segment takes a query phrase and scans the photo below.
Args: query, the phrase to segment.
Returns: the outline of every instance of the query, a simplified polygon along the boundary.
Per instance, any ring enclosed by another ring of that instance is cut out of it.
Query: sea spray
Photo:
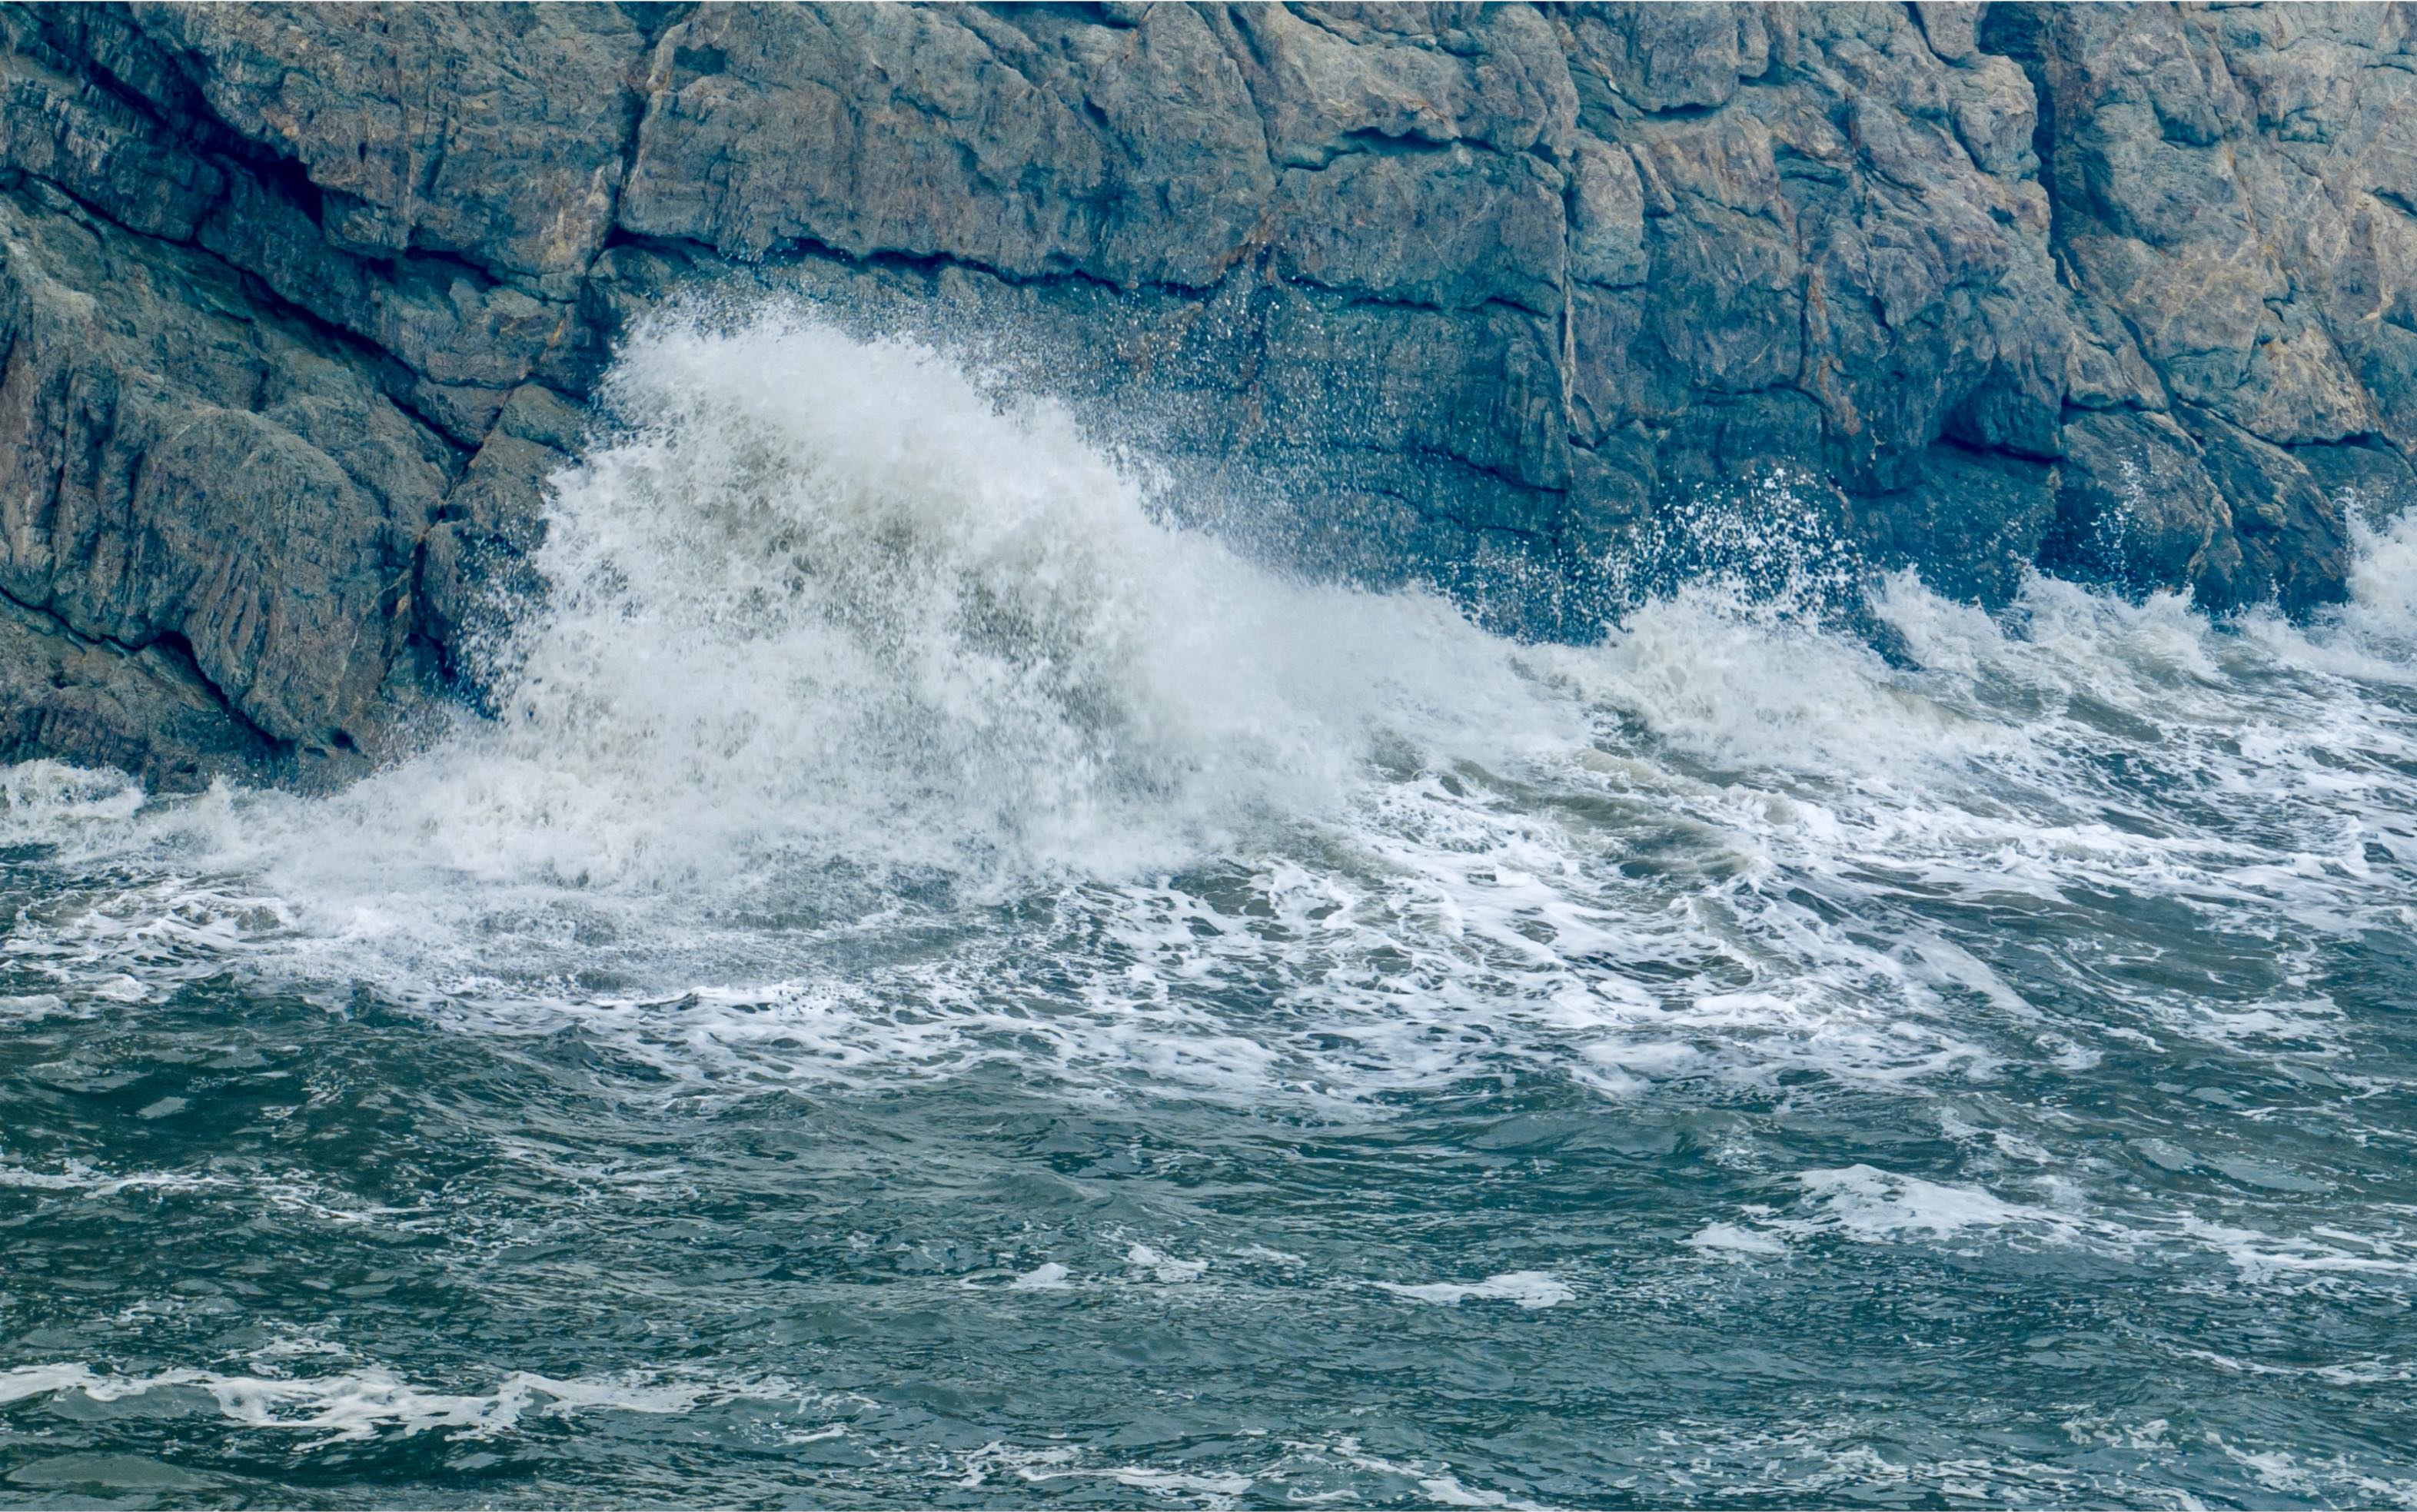
[[[661,815],[660,845],[719,869],[734,851],[941,869],[959,876],[1059,867],[1088,875],[1163,866],[1212,852],[1254,824],[1330,809],[1388,736],[1493,752],[1534,733],[1581,733],[1548,699],[1528,696],[1508,648],[1472,630],[1444,603],[1416,595],[1384,597],[1291,582],[1152,518],[1143,483],[1083,440],[1066,413],[1041,401],[999,406],[935,351],[908,343],[857,340],[778,310],[733,330],[670,322],[640,333],[604,390],[611,439],[558,481],[551,533],[540,561],[554,601],[515,643],[518,674],[505,746],[515,755],[588,771],[632,800],[631,823]]]
[[[766,1075],[874,1083],[1016,1060],[1043,1080],[1148,1081],[1220,1096],[1358,1096],[1546,1067],[1616,1093],[1671,1077],[1932,1078],[1980,1075],[2013,1052],[1979,1029],[2032,1007],[1976,943],[1916,918],[1887,883],[2056,906],[2121,885],[2233,925],[2250,902],[2335,930],[2386,925],[2402,904],[2359,879],[2280,881],[2309,854],[2361,867],[2409,850],[2408,720],[2358,680],[2406,644],[2405,524],[2363,537],[2360,598],[2313,631],[2257,617],[2223,630],[2168,597],[2132,605],[2041,580],[1999,618],[1866,568],[1780,492],[1755,496],[1770,525],[1711,513],[1679,522],[1705,570],[1642,602],[1599,645],[1521,645],[1479,630],[1441,599],[1299,581],[1159,518],[1147,477],[1045,401],[1005,399],[926,345],[851,338],[778,306],[738,320],[664,319],[637,332],[614,370],[590,450],[554,483],[541,601],[526,607],[498,664],[501,712],[332,797],[228,790],[146,809],[122,782],[21,767],[7,811],[61,866],[126,876],[106,899],[69,891],[28,921],[56,969],[116,978],[141,945],[151,982],[227,966],[340,997],[360,984],[468,1026],[576,1022],[622,1036],[678,1076]],[[1907,652],[1893,663],[1836,623],[1849,590]],[[2123,1010],[2187,1025],[2211,1010],[2151,992]]]

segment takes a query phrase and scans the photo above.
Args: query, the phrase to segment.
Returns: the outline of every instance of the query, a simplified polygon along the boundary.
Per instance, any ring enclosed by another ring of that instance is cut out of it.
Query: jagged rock
[[[1942,444],[1926,459],[1918,482],[1906,495],[1856,502],[1861,520],[1855,532],[1880,566],[1919,566],[1936,590],[1999,608],[2014,598],[2056,520],[2060,472],[2054,464]]]
[[[171,81],[126,65],[116,33],[125,18],[92,8],[12,8],[0,17],[0,45],[5,45],[5,103],[0,103],[0,160],[21,173],[36,174],[82,199],[130,231],[185,241],[227,190],[227,174],[166,126],[110,87],[109,60],[166,92]]]
[[[55,619],[0,599],[0,761],[14,762],[71,753],[80,762],[118,766],[142,779],[155,792],[197,790],[215,778],[243,779],[283,767],[278,747],[240,720],[230,719],[222,702],[174,644],[159,642],[137,651],[79,638]]]
[[[531,383],[515,391],[421,543],[415,598],[418,632],[442,660],[442,671],[475,697],[484,693],[513,612],[537,603],[543,587],[528,559],[546,534],[541,511],[548,479],[572,462],[584,424],[580,413],[552,390]]]
[[[37,193],[0,197],[0,594],[79,636],[134,651],[167,644],[190,659],[236,720],[275,746],[327,753],[371,739],[387,717],[372,702],[401,641],[412,550],[449,483],[454,461],[444,445],[401,412],[363,375],[364,357],[260,310],[237,277],[212,258],[129,234]]]
[[[1238,258],[1271,191],[1273,176],[1239,71],[1199,17],[1179,7],[1154,7],[1132,28],[1069,23],[1053,12],[880,7],[713,7],[669,29],[655,48],[621,223],[642,234],[687,238],[744,258],[806,243],[860,257],[886,253],[955,259],[1018,279],[1079,270],[1122,284],[1209,285]]]
[[[2194,416],[2203,468],[2217,495],[2227,502],[2242,564],[2235,600],[2277,598],[2288,611],[2303,612],[2334,597],[2332,585],[2341,582],[2349,568],[2349,544],[2341,500],[2328,495],[2295,454],[2213,416]]]
[[[2229,507],[2202,465],[2199,448],[2179,424],[2166,415],[2132,412],[2100,412],[2078,415],[2064,429],[2065,448],[2055,522],[2043,544],[2043,561],[2053,570],[2083,580],[2141,591],[2163,587],[2187,587],[2212,608],[2230,608],[2242,599],[2242,555]]]
[[[2388,446],[2370,442],[2293,448],[2291,456],[2306,469],[2325,501],[2340,506],[2345,517],[2377,524],[2417,495],[2417,475],[2401,454]]]
[[[1473,309],[1495,299],[1543,315],[1558,308],[1565,280],[1568,243],[1562,174],[1530,156],[1475,152],[1458,144],[1432,152],[1357,152],[1338,156],[1321,169],[1286,169],[1281,183],[1286,227],[1276,246],[1275,269],[1282,278],[1364,297],[1452,309]]]
[[[610,230],[635,99],[631,71],[646,37],[619,6],[381,6],[236,5],[205,11],[176,4],[146,3],[129,8],[135,27],[170,55],[218,126],[296,168],[321,199],[324,239],[333,249],[377,257],[416,249],[454,254],[500,278],[524,277],[554,297],[567,297]]]
[[[418,700],[478,689],[509,605],[531,598],[546,479],[576,452],[584,401],[631,323],[708,286],[818,299],[848,324],[968,341],[1171,463],[1175,507],[1293,562],[1379,582],[1439,582],[1506,629],[1582,636],[1617,607],[1623,556],[1716,510],[1798,510],[1778,539],[1828,521],[1878,567],[1913,566],[1942,590],[2001,604],[2035,565],[2137,591],[2187,587],[2213,611],[2273,601],[2306,613],[2344,591],[2353,510],[2388,511],[2417,487],[2417,30],[2406,7],[1962,5],[647,6],[0,6],[0,728],[14,752],[121,763],[174,783],[240,764],[289,773],[393,741]]]

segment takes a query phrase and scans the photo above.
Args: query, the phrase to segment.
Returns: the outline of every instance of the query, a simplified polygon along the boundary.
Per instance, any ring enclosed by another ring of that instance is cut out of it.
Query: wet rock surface
[[[526,584],[546,476],[568,458],[616,335],[669,298],[762,288],[826,301],[853,323],[992,340],[1001,367],[1117,422],[1174,469],[1179,508],[1245,518],[1267,549],[1377,582],[1436,581],[1507,628],[1583,636],[1604,612],[1603,565],[1641,534],[1721,496],[1836,519],[1875,566],[1915,565],[1942,590],[2002,603],[2030,565],[2141,591],[2188,587],[2212,611],[2273,602],[2304,613],[2341,595],[2351,509],[2393,505],[2417,478],[2417,57],[2402,6],[2075,7],[1907,6],[293,7],[6,7],[0,99],[0,727],[8,752],[127,764],[167,787],[241,768],[327,777],[400,748],[431,703],[478,693],[498,590]]]

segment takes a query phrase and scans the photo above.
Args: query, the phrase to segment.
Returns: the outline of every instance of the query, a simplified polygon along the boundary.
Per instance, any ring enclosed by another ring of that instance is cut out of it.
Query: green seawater
[[[2417,963],[2379,947],[2340,961],[2362,1075],[2326,1060],[2166,1045],[1902,1097],[1823,1086],[1677,1087],[1612,1104],[1549,1074],[1389,1102],[1353,1120],[1061,1097],[996,1074],[885,1095],[698,1097],[577,1032],[497,1043],[364,1002],[342,1013],[212,984],[160,1005],[29,1026],[8,1036],[6,1225],[5,1498],[13,1504],[2394,1504],[2410,1495],[2409,1098],[2394,1075],[2417,1049],[2386,995]],[[1527,1272],[1558,1278],[1566,1301],[1430,1300],[1388,1290]],[[1928,1183],[2086,1217],[1965,1223]],[[1825,1203],[1805,1172],[1877,1170],[1867,1208]],[[1795,1228],[1741,1251],[1698,1236],[1766,1216]]]
[[[344,794],[151,797],[115,778],[36,764],[0,774],[0,1499],[13,1505],[2379,1506],[2417,1501],[2417,531],[2365,533],[2353,602],[2311,627],[2124,603],[2044,582],[1995,620],[1894,578],[1871,589],[1900,657],[1710,584],[1646,607],[1600,647],[1514,647],[1415,594],[1386,598],[1284,582],[1167,528],[1048,416],[1003,414],[923,355],[781,328],[742,338],[669,334],[624,357],[624,401],[665,411],[559,484],[548,608],[523,627],[513,699]]]

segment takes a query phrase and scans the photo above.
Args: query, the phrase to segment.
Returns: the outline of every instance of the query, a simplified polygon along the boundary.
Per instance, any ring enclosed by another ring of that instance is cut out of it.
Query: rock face
[[[231,770],[323,779],[397,748],[430,702],[467,694],[492,584],[526,571],[548,474],[564,461],[616,336],[660,300],[717,280],[828,298],[844,320],[1009,335],[1050,385],[1144,436],[1202,510],[1221,503],[1285,552],[1380,581],[1424,577],[1522,631],[1583,635],[1603,611],[1607,565],[1710,499],[1820,516],[1877,565],[1914,564],[1942,590],[1999,604],[2033,565],[2136,590],[2188,588],[2212,611],[2275,601],[2303,613],[2343,592],[2349,511],[2417,485],[2417,13],[2400,6],[1107,5],[1095,7],[183,6],[0,7],[0,755],[119,763],[169,788]]]

